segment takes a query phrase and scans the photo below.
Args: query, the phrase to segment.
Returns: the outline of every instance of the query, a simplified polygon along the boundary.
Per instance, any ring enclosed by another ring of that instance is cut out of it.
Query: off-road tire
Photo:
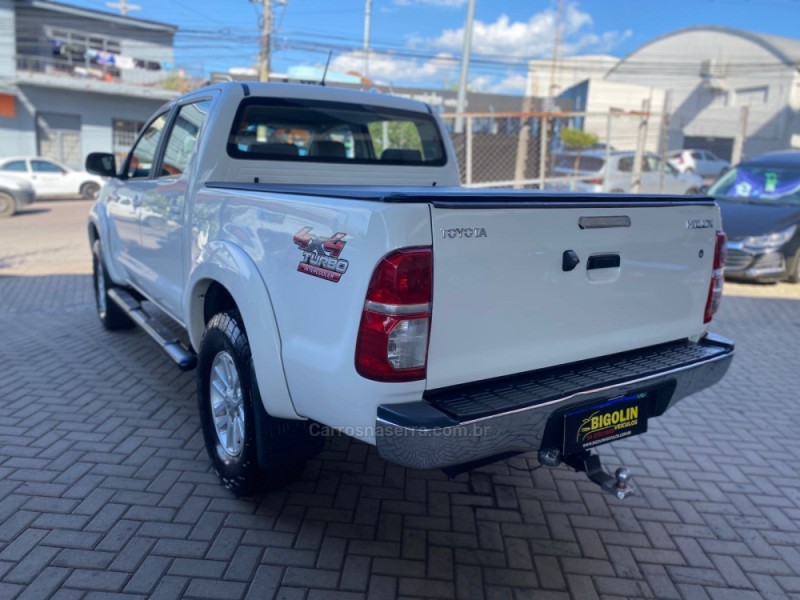
[[[214,469],[224,486],[237,496],[247,496],[263,490],[281,487],[299,476],[304,466],[304,461],[279,458],[283,453],[276,445],[280,437],[275,435],[286,421],[265,414],[267,428],[257,443],[255,413],[261,401],[255,377],[250,346],[239,312],[234,309],[216,314],[208,321],[200,347],[197,370],[198,402],[201,423],[206,449]],[[216,358],[225,352],[232,359],[237,372],[244,415],[243,440],[235,456],[227,451],[214,423],[211,394],[212,370]],[[258,460],[258,444],[267,445],[261,449],[276,458],[264,469]]]
[[[0,192],[0,218],[6,218],[10,217],[15,214],[17,210],[16,201],[14,197],[9,194],[4,192]]]
[[[136,325],[128,316],[108,295],[108,291],[116,286],[108,275],[102,255],[102,248],[100,240],[96,239],[92,245],[93,263],[93,283],[98,317],[105,329],[112,331],[132,328]]]
[[[99,193],[100,189],[100,185],[95,182],[87,182],[82,184],[80,188],[80,192],[81,196],[85,199],[92,200],[96,199]]]

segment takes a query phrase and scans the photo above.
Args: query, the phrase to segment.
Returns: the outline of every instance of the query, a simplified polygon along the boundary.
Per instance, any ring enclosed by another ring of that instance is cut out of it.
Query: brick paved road
[[[280,492],[240,501],[228,495],[210,471],[199,432],[192,375],[178,372],[141,332],[104,333],[93,312],[86,262],[76,252],[84,246],[82,220],[87,203],[46,204],[50,212],[27,214],[23,220],[0,223],[0,257],[8,255],[9,238],[14,240],[14,276],[0,277],[0,598],[171,598],[385,598],[402,597],[473,598],[800,598],[800,411],[797,390],[800,355],[800,289],[788,286],[768,288],[784,298],[727,297],[716,330],[738,340],[738,355],[728,377],[714,389],[686,400],[666,417],[652,422],[649,434],[601,450],[609,468],[624,462],[633,469],[641,494],[620,503],[566,469],[528,471],[536,462],[531,456],[518,458],[449,480],[438,472],[413,472],[384,463],[368,446],[339,437],[307,468],[301,481]],[[64,223],[65,239],[47,235],[27,248],[32,231],[52,221]]]

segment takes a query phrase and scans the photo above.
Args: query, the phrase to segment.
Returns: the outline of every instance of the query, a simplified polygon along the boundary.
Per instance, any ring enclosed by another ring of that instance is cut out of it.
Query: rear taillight
[[[585,183],[595,185],[602,185],[603,183],[603,179],[601,178],[591,178],[593,179],[589,179],[585,180]]]
[[[715,250],[712,275],[709,290],[704,317],[704,323],[710,322],[720,306],[723,292],[724,274],[724,267],[727,251],[727,236],[722,232],[717,230],[716,235]]]
[[[679,164],[683,164],[684,162],[684,158],[682,154],[681,153],[678,157],[678,162]]]
[[[382,258],[374,270],[367,293],[356,344],[355,363],[357,372],[365,378],[379,381],[398,382],[419,380],[425,378],[431,315],[432,287],[432,250],[429,246],[397,250]]]

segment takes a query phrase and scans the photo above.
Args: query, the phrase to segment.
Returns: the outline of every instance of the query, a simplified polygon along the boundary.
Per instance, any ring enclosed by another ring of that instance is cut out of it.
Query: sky
[[[678,29],[701,25],[718,25],[798,38],[797,22],[800,17],[800,0],[563,0],[560,57],[581,54],[610,54],[621,58],[654,38]],[[457,81],[468,0],[373,0],[369,76],[375,82],[431,88],[454,87]],[[258,52],[260,4],[241,0],[131,0],[142,8],[130,15],[178,25],[175,65],[195,77],[207,77],[209,72],[254,66]],[[470,66],[470,85],[473,90],[518,94],[523,92],[526,59],[551,57],[553,45],[553,31],[558,12],[558,0],[477,0],[473,38],[473,59]],[[365,0],[273,0],[275,27],[272,72],[284,73],[291,65],[323,66],[331,50],[331,71],[363,73],[365,60],[362,52]],[[105,0],[73,0],[68,3],[106,11]]]

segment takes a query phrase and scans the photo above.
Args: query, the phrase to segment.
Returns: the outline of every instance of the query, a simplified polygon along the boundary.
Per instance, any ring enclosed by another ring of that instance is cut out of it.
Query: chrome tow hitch
[[[546,466],[556,466],[563,461],[578,472],[585,472],[589,480],[621,500],[636,491],[636,486],[631,480],[630,470],[626,467],[621,467],[616,470],[613,476],[603,469],[599,455],[589,451],[561,458],[559,450],[552,449],[540,451],[539,456],[540,462]]]

